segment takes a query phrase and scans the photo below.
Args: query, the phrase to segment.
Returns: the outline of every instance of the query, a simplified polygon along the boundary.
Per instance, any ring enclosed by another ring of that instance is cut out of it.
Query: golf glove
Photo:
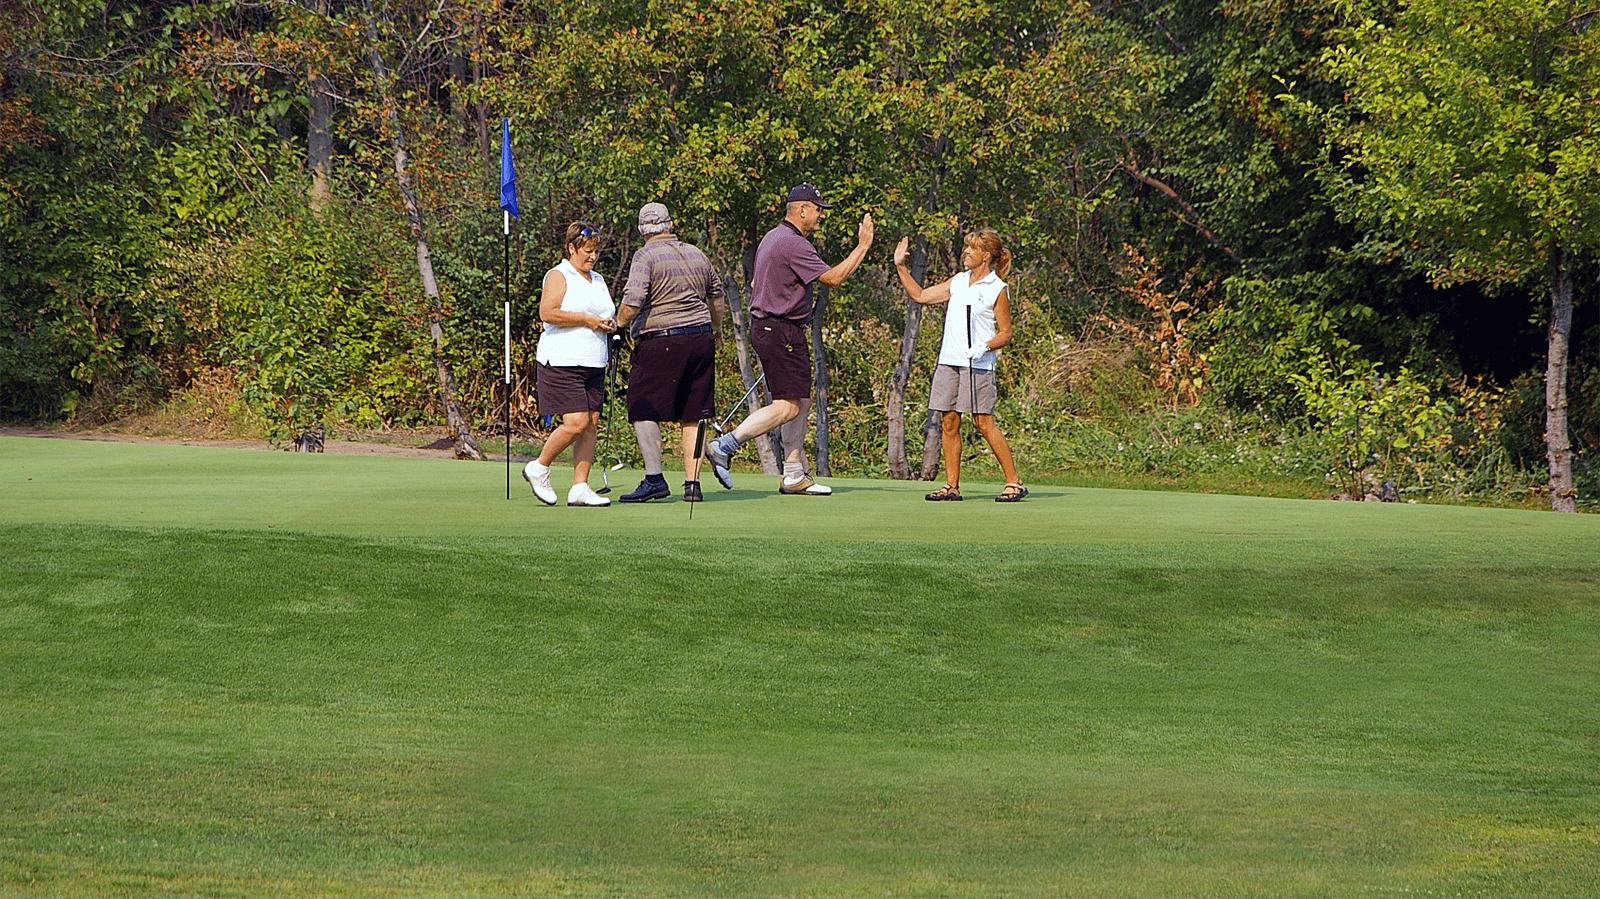
[[[969,348],[968,360],[975,361],[987,355],[990,351],[986,345],[980,345]]]

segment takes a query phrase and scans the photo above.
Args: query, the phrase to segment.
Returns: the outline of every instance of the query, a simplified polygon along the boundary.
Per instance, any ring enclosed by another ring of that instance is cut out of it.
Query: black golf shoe
[[[699,480],[692,481],[685,481],[683,485],[683,501],[688,502],[702,502],[704,498]]]
[[[664,480],[653,482],[647,478],[633,491],[620,497],[620,501],[624,503],[641,503],[656,499],[668,498],[672,495],[670,489]]]

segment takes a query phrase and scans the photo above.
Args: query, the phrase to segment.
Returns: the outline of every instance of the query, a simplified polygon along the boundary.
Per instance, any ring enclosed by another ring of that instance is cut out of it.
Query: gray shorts
[[[935,411],[993,415],[997,398],[995,371],[945,365],[937,365],[930,392],[929,408]],[[977,407],[974,411],[972,399],[974,380],[976,385]]]

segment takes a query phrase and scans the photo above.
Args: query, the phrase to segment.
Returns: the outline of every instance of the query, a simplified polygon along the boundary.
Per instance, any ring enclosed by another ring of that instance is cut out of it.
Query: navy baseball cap
[[[809,201],[821,208],[828,209],[832,208],[833,204],[828,203],[823,200],[819,190],[813,185],[809,183],[803,183],[790,190],[785,202]]]

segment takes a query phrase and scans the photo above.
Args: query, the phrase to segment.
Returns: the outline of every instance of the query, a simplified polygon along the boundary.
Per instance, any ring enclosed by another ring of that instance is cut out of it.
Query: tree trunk
[[[404,130],[400,120],[391,76],[382,57],[375,17],[369,2],[365,10],[365,22],[369,46],[369,60],[375,75],[385,121],[391,132],[396,177],[411,232],[416,244],[418,269],[425,293],[431,304],[430,331],[441,402],[445,410],[447,427],[457,457],[484,461],[485,456],[471,432],[470,425],[462,414],[456,394],[452,367],[444,353],[443,308],[426,240],[421,210],[411,183]]]
[[[923,431],[924,439],[922,461],[919,474],[921,480],[932,481],[937,477],[941,467],[942,433],[941,414],[932,409],[928,409]]]
[[[332,86],[316,61],[307,65],[308,97],[307,163],[312,180],[309,199],[311,209],[318,214],[324,209],[331,194],[331,174],[333,151],[331,124],[333,105]],[[329,13],[329,0],[311,0],[312,11],[325,18]]]
[[[923,314],[923,306],[907,298],[907,312],[898,362],[891,379],[887,410],[888,436],[888,465],[890,478],[910,481],[912,475],[906,450],[906,419],[905,396],[911,372]],[[910,271],[914,280],[921,284],[926,273],[927,256],[919,240],[912,250]]]
[[[741,376],[742,385],[741,394],[749,390],[757,380],[749,340],[749,324],[740,289],[741,280],[735,278],[733,270],[725,268],[723,274],[724,288],[733,322],[736,354]],[[770,440],[758,438],[755,442],[763,473],[769,474],[780,474],[779,457],[774,451]],[[754,391],[747,403],[747,415],[759,409],[766,401],[767,392],[764,387]]]
[[[942,414],[930,408],[927,413],[923,431],[923,453],[920,474],[922,480],[931,481],[937,478],[941,469],[942,455]],[[940,241],[937,248],[941,256],[941,263],[945,272],[958,270],[956,265],[957,253],[951,240]],[[944,314],[949,315],[948,304],[944,310]]]
[[[1549,470],[1550,503],[1553,511],[1575,513],[1577,509],[1568,423],[1567,371],[1572,315],[1573,260],[1570,251],[1563,247],[1554,247],[1547,266],[1551,300],[1546,383],[1546,441]]]
[[[326,206],[331,193],[331,175],[333,148],[331,133],[332,104],[331,86],[326,78],[313,67],[308,71],[309,83],[309,114],[307,144],[307,161],[311,176],[310,203],[312,210],[320,213]]]
[[[829,301],[829,288],[819,282],[814,285],[814,306],[810,324],[814,371],[814,384],[813,407],[816,415],[814,460],[816,473],[823,477],[831,476],[828,436],[828,398],[829,376],[826,353],[823,340],[823,325]]]
[[[1131,178],[1140,183],[1155,189],[1176,203],[1188,215],[1187,219],[1180,215],[1179,221],[1194,228],[1213,245],[1225,253],[1244,269],[1253,274],[1258,273],[1256,268],[1243,258],[1208,228],[1192,205],[1174,189],[1160,180],[1142,172],[1131,158],[1121,165],[1122,170]]]

